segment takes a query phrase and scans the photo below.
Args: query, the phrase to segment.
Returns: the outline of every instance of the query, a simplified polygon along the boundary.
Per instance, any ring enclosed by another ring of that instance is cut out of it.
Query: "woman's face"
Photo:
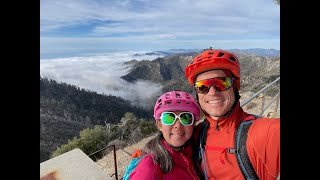
[[[189,140],[192,135],[194,126],[192,125],[188,126],[184,126],[180,121],[178,117],[177,116],[175,123],[172,125],[165,125],[160,121],[162,120],[157,120],[156,122],[158,129],[162,132],[163,136],[167,143],[168,143],[172,146],[177,147],[179,147],[185,144],[186,141]],[[174,113],[178,116],[183,111],[174,111]]]

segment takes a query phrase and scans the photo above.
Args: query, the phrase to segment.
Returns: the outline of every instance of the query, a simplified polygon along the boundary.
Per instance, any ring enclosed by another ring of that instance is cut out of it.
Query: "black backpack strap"
[[[205,118],[204,121],[200,124],[200,128],[197,134],[195,135],[199,137],[196,137],[195,140],[195,145],[193,149],[193,163],[194,161],[196,171],[200,179],[202,180],[206,179],[205,175],[201,168],[202,154],[205,145],[206,143],[207,128],[208,129],[210,125]]]
[[[255,119],[259,117],[259,116],[249,114],[249,115],[244,118],[246,119],[242,121],[236,131],[235,142],[235,146],[237,150],[237,154],[236,155],[238,164],[243,175],[246,180],[257,180],[259,179],[250,161],[249,157],[247,153],[246,145],[247,135],[249,129],[252,123]]]

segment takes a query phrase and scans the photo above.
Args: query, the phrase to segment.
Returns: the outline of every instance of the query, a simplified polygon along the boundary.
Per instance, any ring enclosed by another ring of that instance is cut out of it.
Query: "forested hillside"
[[[131,106],[129,102],[121,98],[114,96],[97,94],[96,92],[92,92],[88,90],[82,89],[73,85],[69,85],[65,83],[59,83],[50,79],[40,77],[40,162],[49,158],[50,153],[59,146],[68,142],[68,139],[78,136],[80,131],[85,128],[91,128],[95,125],[103,125],[106,123],[114,124],[119,122],[126,112],[131,112],[136,116],[140,118],[152,118],[152,111],[147,111],[143,109]]]

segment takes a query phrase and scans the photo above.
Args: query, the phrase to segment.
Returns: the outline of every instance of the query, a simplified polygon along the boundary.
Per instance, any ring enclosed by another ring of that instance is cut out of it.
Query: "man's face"
[[[233,90],[233,86],[230,88],[224,91],[219,91],[213,86],[211,86],[208,93],[204,94],[198,93],[199,102],[202,109],[203,110],[208,114],[209,114],[212,119],[218,120],[218,118],[222,116],[229,111],[233,104],[235,100],[235,96]],[[226,77],[226,74],[221,70],[212,70],[200,74],[196,77],[195,82],[207,79],[209,79],[217,77]]]

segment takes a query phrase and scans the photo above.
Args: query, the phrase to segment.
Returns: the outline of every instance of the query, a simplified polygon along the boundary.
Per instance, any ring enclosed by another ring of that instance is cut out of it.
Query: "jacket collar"
[[[160,143],[170,152],[170,154],[174,155],[180,153],[184,154],[186,156],[191,157],[192,153],[192,147],[190,143],[190,141],[186,142],[186,143],[183,147],[183,148],[177,151],[173,149],[171,145],[169,144],[164,140],[163,139]]]
[[[240,102],[238,102],[234,107],[232,111],[226,116],[222,116],[219,120],[220,121],[212,119],[208,114],[204,113],[204,114],[206,118],[210,124],[210,127],[213,128],[213,126],[216,127],[216,126],[218,122],[219,129],[223,129],[233,127],[237,127],[245,116],[247,115],[247,113],[243,111],[243,110],[240,106]]]

